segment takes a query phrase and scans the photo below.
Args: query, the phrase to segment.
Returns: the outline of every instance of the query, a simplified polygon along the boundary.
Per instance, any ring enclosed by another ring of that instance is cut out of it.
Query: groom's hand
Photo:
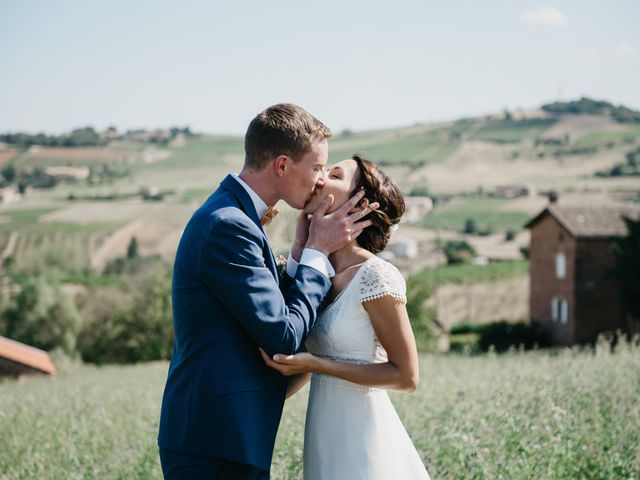
[[[333,195],[329,194],[314,213],[310,222],[308,239],[305,247],[314,249],[328,255],[342,248],[359,236],[362,231],[373,223],[369,220],[360,220],[380,205],[376,202],[369,204],[365,200],[363,208],[355,208],[364,197],[364,190],[361,190],[348,200],[339,208],[331,213],[327,213],[334,201]]]
[[[302,252],[308,240],[310,222],[311,220],[307,214],[301,211],[297,218],[296,227],[296,234],[294,242],[291,250],[291,254],[294,260],[298,262],[301,260]]]
[[[292,355],[276,354],[272,359],[261,347],[260,350],[261,355],[266,365],[276,370],[286,376],[296,375],[296,374],[313,372],[315,369],[314,363],[317,358],[312,353],[302,352]]]

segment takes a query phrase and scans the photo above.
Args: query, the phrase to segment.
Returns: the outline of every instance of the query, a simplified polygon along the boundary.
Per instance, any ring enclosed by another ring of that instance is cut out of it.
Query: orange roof
[[[7,338],[0,336],[0,357],[5,358],[12,361],[32,368],[48,374],[54,374],[56,369],[47,352]]]

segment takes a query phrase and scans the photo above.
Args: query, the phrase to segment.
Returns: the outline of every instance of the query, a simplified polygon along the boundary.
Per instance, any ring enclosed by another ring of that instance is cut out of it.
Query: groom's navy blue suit
[[[180,240],[174,264],[172,292],[175,344],[163,398],[158,443],[162,451],[193,456],[212,457],[253,466],[269,472],[276,433],[281,416],[287,385],[286,378],[266,366],[260,356],[258,345],[270,353],[293,353],[300,350],[315,321],[317,308],[330,288],[330,280],[312,267],[301,265],[286,287],[279,286],[276,262],[250,196],[236,178],[229,174],[220,186],[192,216]]]

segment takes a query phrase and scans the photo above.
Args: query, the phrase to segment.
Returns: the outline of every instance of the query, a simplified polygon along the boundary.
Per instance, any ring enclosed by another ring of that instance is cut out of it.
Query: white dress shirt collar
[[[259,219],[261,219],[268,209],[268,205],[263,201],[249,185],[240,178],[238,174],[234,173],[232,174],[245,189],[249,195],[252,201]]]

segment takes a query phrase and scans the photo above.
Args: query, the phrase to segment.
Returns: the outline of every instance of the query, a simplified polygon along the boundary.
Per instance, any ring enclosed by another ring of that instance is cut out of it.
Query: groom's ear
[[[285,155],[279,155],[274,161],[274,166],[276,175],[281,176],[285,174],[287,169],[289,165],[289,159],[290,158]]]

